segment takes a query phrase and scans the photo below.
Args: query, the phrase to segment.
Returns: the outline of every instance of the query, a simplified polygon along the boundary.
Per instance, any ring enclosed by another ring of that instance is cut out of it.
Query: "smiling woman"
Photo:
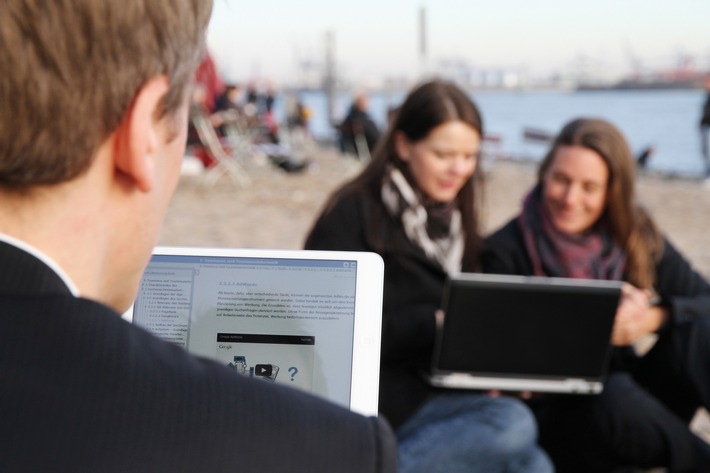
[[[594,151],[580,146],[562,146],[557,149],[555,159],[546,171],[544,177],[544,188],[543,203],[553,226],[560,231],[569,234],[581,234],[588,230],[598,220],[605,209],[608,178],[608,169],[602,157]]]
[[[383,303],[383,330],[379,411],[397,428],[400,470],[405,473],[440,471],[463,472],[551,472],[549,460],[536,444],[536,426],[528,409],[518,400],[505,397],[494,398],[479,392],[458,393],[437,391],[424,381],[422,373],[430,368],[435,335],[437,310],[440,306],[447,276],[462,271],[475,271],[478,267],[479,234],[475,197],[479,184],[476,170],[483,127],[479,112],[466,93],[450,82],[435,80],[420,85],[408,94],[373,153],[372,160],[362,173],[333,194],[308,236],[306,247],[310,249],[371,251],[380,254],[385,262],[385,277]]]
[[[636,203],[634,160],[625,139],[618,129],[606,121],[595,119],[579,119],[566,124],[540,166],[537,184],[526,197],[521,213],[486,240],[482,261],[485,272],[495,273],[627,281],[616,314],[611,343],[614,347],[610,374],[599,396],[549,396],[531,400],[530,404],[538,419],[542,444],[551,456],[558,472],[592,472],[609,471],[616,467],[666,467],[673,471],[710,471],[710,447],[689,430],[688,424],[698,408],[710,406],[710,302],[710,285],[658,230],[649,215]],[[638,355],[634,347],[651,333],[658,337],[655,346],[645,355]]]

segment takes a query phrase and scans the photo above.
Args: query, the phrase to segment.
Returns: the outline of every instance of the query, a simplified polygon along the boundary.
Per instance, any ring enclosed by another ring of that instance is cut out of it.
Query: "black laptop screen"
[[[434,368],[440,371],[471,372],[483,375],[500,375],[560,378],[576,377],[589,379],[601,378],[604,374],[610,349],[609,340],[620,289],[600,286],[587,286],[581,283],[568,286],[530,278],[524,283],[472,280],[463,279],[450,280],[445,299],[446,323],[440,335],[438,356]]]

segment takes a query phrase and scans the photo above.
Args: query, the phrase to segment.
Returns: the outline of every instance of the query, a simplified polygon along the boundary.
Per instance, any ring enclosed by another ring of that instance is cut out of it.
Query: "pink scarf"
[[[517,221],[522,231],[526,248],[532,262],[534,275],[541,276],[610,280],[621,280],[624,271],[626,258],[624,252],[616,245],[604,224],[598,223],[582,235],[565,234],[556,230],[542,204],[541,195],[541,188],[538,184],[524,199],[523,209]]]

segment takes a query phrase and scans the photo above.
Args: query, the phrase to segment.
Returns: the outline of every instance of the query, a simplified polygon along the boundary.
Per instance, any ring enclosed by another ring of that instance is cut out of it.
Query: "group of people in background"
[[[285,116],[281,121],[274,108],[278,93],[271,82],[259,85],[256,81],[251,81],[244,87],[237,83],[223,84],[214,70],[214,63],[209,55],[206,55],[197,71],[191,111],[193,116],[199,114],[207,116],[220,136],[225,136],[227,127],[237,124],[242,131],[248,131],[257,143],[279,144],[284,133],[298,141],[311,137],[309,122],[312,112],[296,95],[288,94],[283,98]],[[334,124],[339,149],[343,153],[365,162],[369,160],[372,152],[381,135],[381,131],[369,113],[369,95],[364,92],[357,92],[342,121]],[[202,145],[194,130],[190,135],[189,144],[196,147]]]
[[[278,117],[275,110],[277,91],[273,83],[269,81],[249,81],[243,86],[237,83],[224,84],[211,57],[208,52],[201,62],[195,74],[195,92],[193,96],[191,111],[192,116],[199,114],[207,116],[221,137],[226,135],[225,128],[237,123],[242,131],[248,131],[257,143],[279,144],[284,134],[294,138],[297,143],[312,137],[309,128],[309,122],[312,111],[295,94],[287,94],[282,98],[284,103],[284,117]],[[369,96],[365,91],[356,93],[342,121],[333,124],[337,137],[337,143],[341,152],[364,162],[368,161],[381,135],[381,131],[369,113]],[[193,129],[189,135],[189,145],[196,148],[201,146],[199,138]],[[198,151],[205,165],[211,166],[210,159]]]
[[[480,235],[476,199],[481,190],[480,147],[485,128],[479,111],[466,93],[450,82],[431,79],[412,90],[395,113],[363,172],[332,194],[305,241],[305,249],[373,251],[385,259],[380,410],[396,430],[402,472],[504,472],[608,472],[618,468],[665,467],[674,472],[710,472],[710,446],[690,430],[689,424],[698,407],[710,408],[710,285],[667,239],[635,197],[635,159],[624,136],[612,123],[594,118],[576,118],[562,128],[539,167],[537,182],[522,201],[519,215],[490,235]],[[433,389],[422,376],[430,366],[445,279],[459,271],[625,281],[612,335],[613,357],[603,392],[597,395],[540,394],[524,399],[481,392],[456,392]],[[635,352],[635,344],[652,333],[658,340],[645,355]]]
[[[248,120],[251,127],[258,127],[261,131],[261,139],[273,143],[279,143],[279,134],[280,120],[274,110],[274,104],[277,99],[277,91],[272,82],[248,81],[245,86],[234,83],[225,85],[219,75],[212,57],[207,53],[199,66],[195,76],[196,86],[205,90],[202,107],[208,114],[228,110],[237,110]],[[353,98],[342,120],[333,124],[336,134],[337,145],[344,155],[352,156],[362,161],[368,161],[383,132],[372,117],[369,110],[369,95],[363,91],[353,93]],[[705,83],[707,94],[701,112],[699,125],[700,133],[700,149],[703,160],[702,178],[710,180],[710,76]],[[308,123],[312,111],[296,96],[286,97],[285,116],[283,120],[287,129],[310,134]],[[654,144],[646,146],[637,153],[636,161],[638,169],[645,169],[656,150]]]
[[[207,141],[218,144],[229,155],[241,160],[258,153],[267,156],[274,165],[288,172],[300,172],[309,165],[303,151],[312,139],[309,128],[310,110],[296,97],[288,95],[285,101],[286,118],[282,124],[275,110],[277,91],[273,83],[252,81],[243,86],[237,83],[224,84],[216,72],[204,72],[213,70],[214,66],[210,55],[206,53],[196,73],[189,118],[188,153],[199,158],[205,168],[213,167],[217,163]],[[208,121],[216,135],[213,140],[205,140],[198,132],[197,121]]]

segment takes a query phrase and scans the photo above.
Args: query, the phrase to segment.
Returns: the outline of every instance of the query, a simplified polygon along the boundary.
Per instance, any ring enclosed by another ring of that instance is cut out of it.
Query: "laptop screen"
[[[239,374],[267,382],[284,384],[316,394],[350,408],[353,389],[353,364],[355,349],[355,319],[358,290],[358,270],[367,264],[360,261],[363,255],[344,253],[321,258],[307,252],[260,256],[248,250],[226,255],[200,255],[154,254],[144,274],[133,310],[133,322],[197,355],[214,358]],[[374,332],[379,337],[379,324]]]

